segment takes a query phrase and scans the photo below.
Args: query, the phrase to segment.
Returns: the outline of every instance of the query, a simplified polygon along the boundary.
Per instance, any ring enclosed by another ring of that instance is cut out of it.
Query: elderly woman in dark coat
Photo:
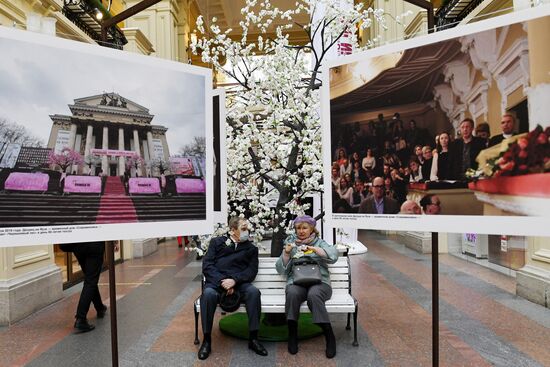
[[[315,219],[309,216],[301,216],[294,220],[295,233],[285,239],[285,244],[282,254],[276,262],[276,268],[278,273],[287,275],[286,299],[285,310],[289,329],[288,350],[290,354],[296,354],[298,350],[298,330],[297,322],[299,318],[301,305],[305,300],[312,313],[313,321],[322,328],[326,341],[326,358],[333,358],[336,353],[336,342],[326,307],[325,302],[331,298],[332,294],[328,265],[336,262],[338,258],[338,253],[337,249],[320,238],[315,226]],[[322,279],[321,283],[306,287],[294,284],[293,271],[293,262],[301,256],[306,256],[316,261],[319,265]]]

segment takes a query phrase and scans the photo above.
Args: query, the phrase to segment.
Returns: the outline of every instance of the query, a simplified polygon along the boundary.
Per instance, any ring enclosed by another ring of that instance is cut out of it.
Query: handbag
[[[293,284],[305,287],[309,287],[316,284],[320,284],[322,282],[322,278],[320,269],[320,265],[314,260],[308,257],[304,257],[294,261],[293,266],[292,272],[293,276]]]

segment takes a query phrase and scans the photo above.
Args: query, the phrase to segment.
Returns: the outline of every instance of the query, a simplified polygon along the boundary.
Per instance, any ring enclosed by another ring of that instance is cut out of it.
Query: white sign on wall
[[[8,144],[4,154],[1,161],[0,162],[0,168],[14,168],[21,149],[21,145],[19,144],[12,143]]]
[[[63,149],[69,146],[70,132],[71,131],[65,130],[58,130],[56,142],[54,151],[56,154],[60,153]]]
[[[152,140],[153,146],[153,155],[154,155],[153,159],[164,159],[164,148],[161,140],[159,139],[154,139]]]

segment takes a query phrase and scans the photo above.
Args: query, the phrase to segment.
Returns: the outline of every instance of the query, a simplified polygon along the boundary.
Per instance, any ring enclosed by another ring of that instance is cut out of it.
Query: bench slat
[[[349,268],[345,267],[332,267],[334,268],[329,268],[330,275],[331,274],[348,274],[349,272]],[[275,268],[271,268],[259,268],[258,270],[258,274],[278,274]]]
[[[254,281],[253,284],[261,291],[264,289],[283,288],[287,287],[286,286],[286,282],[270,282]],[[349,282],[347,281],[332,281],[331,284],[332,288],[344,288],[348,289],[349,287]]]
[[[277,282],[282,281],[286,283],[286,276],[281,275],[277,274],[258,274],[255,279],[254,282],[270,282],[268,281]],[[346,274],[331,274],[330,277],[331,281],[347,281],[348,279],[348,275]]]

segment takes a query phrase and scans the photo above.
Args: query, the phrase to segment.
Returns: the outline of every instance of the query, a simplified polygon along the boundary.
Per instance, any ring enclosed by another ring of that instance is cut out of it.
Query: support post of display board
[[[115,261],[114,257],[115,247],[115,241],[109,241],[109,245],[107,247],[108,258],[109,264],[109,283],[110,305],[111,338],[112,362],[112,367],[118,367],[118,353],[117,320],[116,297],[115,267]]]
[[[118,350],[117,321],[116,298],[115,265],[114,257],[115,247],[115,242],[111,240],[111,245],[108,246],[109,266],[109,279],[110,301],[111,342],[112,358],[112,367],[118,367]],[[107,30],[118,23],[160,2],[162,0],[145,0],[106,20],[101,23],[101,30],[102,46],[106,46],[107,40]]]
[[[432,232],[432,244],[431,248],[432,254],[432,365],[435,367],[439,365],[439,293],[438,270],[438,232]]]

